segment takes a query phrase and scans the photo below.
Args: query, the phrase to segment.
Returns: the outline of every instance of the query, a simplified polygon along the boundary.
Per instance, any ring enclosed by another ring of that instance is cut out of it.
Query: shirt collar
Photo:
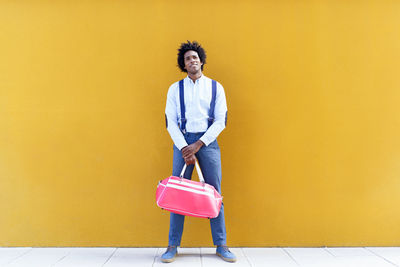
[[[197,79],[196,82],[197,83],[201,81],[205,78],[204,74],[202,72],[202,76],[201,74],[200,78]],[[186,78],[190,81],[188,82],[194,83],[192,79],[188,76]]]

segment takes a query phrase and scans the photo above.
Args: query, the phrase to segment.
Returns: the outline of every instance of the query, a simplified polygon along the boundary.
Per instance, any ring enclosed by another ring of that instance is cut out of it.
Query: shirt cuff
[[[212,138],[208,138],[203,135],[199,140],[203,142],[205,145],[206,146],[207,146],[216,139]]]
[[[175,146],[180,150],[182,150],[182,148],[188,145],[185,141],[177,141],[179,142],[175,143]]]

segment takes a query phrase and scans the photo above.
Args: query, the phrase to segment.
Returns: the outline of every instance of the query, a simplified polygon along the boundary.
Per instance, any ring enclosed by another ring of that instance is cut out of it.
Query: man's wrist
[[[197,140],[199,141],[196,141],[196,143],[199,149],[203,146],[205,145],[201,140]]]

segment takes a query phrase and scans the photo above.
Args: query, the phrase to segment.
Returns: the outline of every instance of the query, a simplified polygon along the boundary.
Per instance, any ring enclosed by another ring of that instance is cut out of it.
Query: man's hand
[[[185,164],[188,165],[195,164],[196,158],[194,155],[191,155],[191,156],[184,158]]]
[[[182,155],[184,159],[189,158],[199,151],[200,149],[204,144],[202,141],[199,140],[194,143],[190,145],[186,146],[183,148],[182,149]]]

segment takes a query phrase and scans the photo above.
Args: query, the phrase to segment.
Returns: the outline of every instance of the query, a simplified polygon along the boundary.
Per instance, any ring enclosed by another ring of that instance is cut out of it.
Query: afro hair
[[[183,72],[187,72],[186,68],[185,70],[184,56],[186,52],[191,50],[197,52],[197,53],[202,64],[201,69],[202,71],[204,66],[206,62],[206,53],[205,51],[198,42],[194,41],[193,42],[187,41],[186,43],[182,43],[179,49],[178,50],[178,57],[177,62],[178,60],[178,66],[181,70]]]

